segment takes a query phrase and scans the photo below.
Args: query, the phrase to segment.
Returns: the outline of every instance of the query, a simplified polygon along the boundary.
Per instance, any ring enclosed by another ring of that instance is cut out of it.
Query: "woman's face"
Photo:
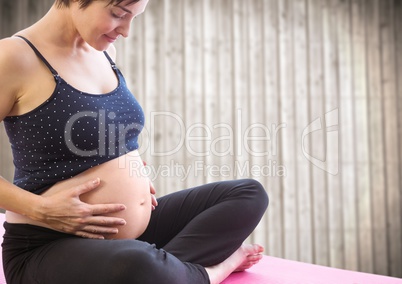
[[[117,5],[107,5],[109,1],[105,0],[97,0],[99,1],[94,1],[87,7],[83,9],[80,9],[78,1],[72,3],[71,7],[72,19],[76,29],[84,41],[85,41],[94,48],[101,51],[105,50],[120,36],[127,37],[129,33],[132,20],[137,16],[143,13],[148,3],[148,0],[142,0],[135,3],[127,4],[130,0],[126,0]]]

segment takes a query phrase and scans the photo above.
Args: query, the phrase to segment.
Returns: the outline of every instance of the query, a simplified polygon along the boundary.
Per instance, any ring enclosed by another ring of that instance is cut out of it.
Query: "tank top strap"
[[[103,52],[110,63],[112,68],[115,70],[117,69],[115,62],[114,62],[106,51],[103,51]]]
[[[22,36],[18,35],[15,36],[18,37],[22,39],[32,48],[35,53],[48,68],[52,73],[55,76],[53,77],[57,77],[59,76],[57,72],[44,57],[34,45],[26,38]]]

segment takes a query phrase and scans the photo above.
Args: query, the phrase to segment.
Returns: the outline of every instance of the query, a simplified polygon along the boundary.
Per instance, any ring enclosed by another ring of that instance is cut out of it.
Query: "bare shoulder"
[[[2,82],[2,87],[4,82],[13,83],[13,82],[18,83],[19,79],[24,80],[24,79],[38,62],[38,60],[33,51],[26,42],[19,38],[15,37],[8,37],[10,38],[0,39],[0,79]]]
[[[25,77],[34,63],[34,57],[28,53],[29,51],[29,46],[20,39],[16,38],[5,38],[0,41],[0,99],[2,102],[0,105],[0,122],[8,114],[18,99],[18,95]]]
[[[5,38],[0,40],[0,58],[1,62],[0,67],[0,72],[4,72],[4,69],[9,72],[11,72],[14,70],[18,70],[19,73],[30,67],[30,64],[34,63],[34,58],[31,53],[32,51],[28,45],[21,39],[16,37]]]

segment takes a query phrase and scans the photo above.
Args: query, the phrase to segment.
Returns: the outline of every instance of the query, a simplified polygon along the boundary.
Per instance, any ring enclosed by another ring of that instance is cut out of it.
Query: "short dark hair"
[[[55,2],[58,7],[69,7],[71,0],[56,0],[56,2]],[[85,8],[95,1],[96,0],[79,0],[80,6],[81,8]],[[108,6],[109,5],[118,5],[125,0],[109,0]],[[127,3],[129,4],[138,2],[141,0],[131,0]]]

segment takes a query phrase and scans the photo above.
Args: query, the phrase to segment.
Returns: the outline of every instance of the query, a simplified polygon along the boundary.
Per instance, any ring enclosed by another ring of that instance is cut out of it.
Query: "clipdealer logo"
[[[320,117],[316,119],[312,122],[303,130],[302,135],[302,151],[305,158],[309,161],[315,166],[319,168],[332,175],[337,175],[339,172],[339,158],[330,161],[328,158],[330,152],[334,156],[339,157],[339,109],[337,108],[326,113],[324,118]],[[323,137],[327,137],[324,140],[325,145],[323,145],[325,150],[325,154],[323,159],[316,157],[309,153],[308,149],[308,145],[306,145],[306,138],[311,135],[317,131],[323,132]],[[328,143],[329,140],[332,143]]]

